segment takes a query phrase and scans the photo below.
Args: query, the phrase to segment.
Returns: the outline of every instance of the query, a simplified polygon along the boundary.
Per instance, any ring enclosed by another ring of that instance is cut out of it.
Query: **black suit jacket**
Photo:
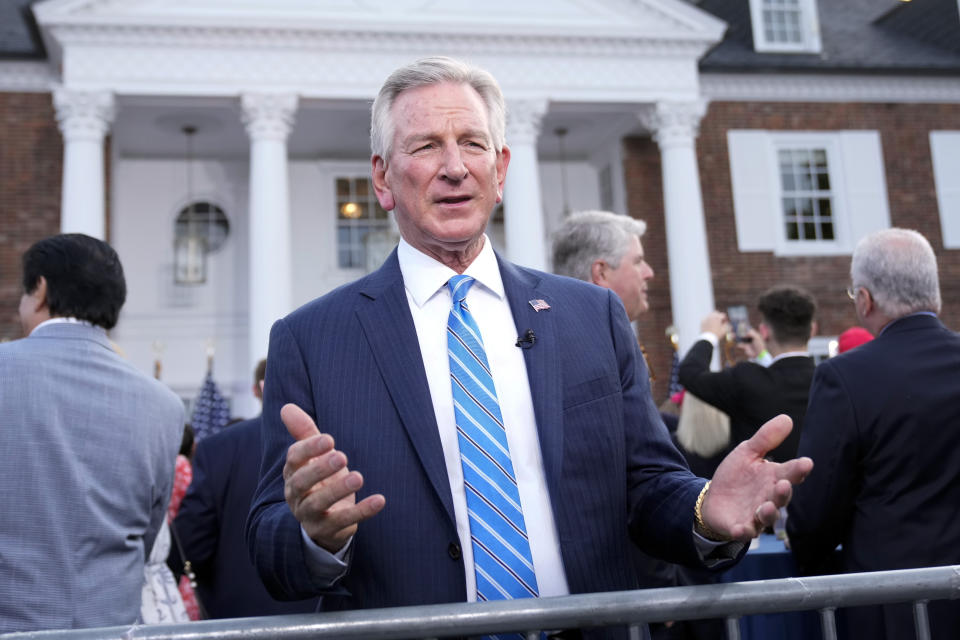
[[[796,457],[799,442],[805,419],[809,391],[815,368],[812,357],[800,356],[783,358],[766,367],[752,362],[742,362],[715,373],[709,370],[713,347],[708,340],[698,340],[681,361],[678,372],[680,383],[690,392],[729,415],[731,431],[731,448],[740,442],[749,438],[767,421],[779,414],[787,414],[793,421],[793,430],[784,442],[770,453],[770,457],[779,463]]]
[[[960,564],[960,337],[929,315],[912,315],[891,323],[876,339],[821,364],[816,372],[799,453],[813,458],[816,467],[804,483],[795,487],[786,526],[800,570],[816,571],[842,542],[841,570],[851,572]],[[910,607],[884,607],[884,615],[856,616],[856,638],[914,638]],[[932,636],[955,638],[960,625],[960,608],[954,602],[932,602],[930,606]]]
[[[317,610],[317,598],[302,601],[280,602],[269,595],[250,560],[244,537],[245,523],[252,497],[257,486],[261,452],[260,417],[230,426],[217,434],[205,438],[198,444],[194,462],[194,477],[181,505],[174,523],[185,553],[194,566],[197,576],[197,593],[210,618],[227,618],[311,612]],[[183,566],[177,546],[173,544],[169,562],[179,570]]]

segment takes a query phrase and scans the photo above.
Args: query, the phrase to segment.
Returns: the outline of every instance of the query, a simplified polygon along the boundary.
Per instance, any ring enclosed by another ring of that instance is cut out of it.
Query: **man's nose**
[[[467,169],[463,160],[459,145],[453,145],[445,150],[442,157],[441,177],[449,180],[458,182],[465,179],[467,175]]]

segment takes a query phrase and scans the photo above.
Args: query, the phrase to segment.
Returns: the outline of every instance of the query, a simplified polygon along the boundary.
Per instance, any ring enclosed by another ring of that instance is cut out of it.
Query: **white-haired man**
[[[495,79],[485,71],[448,58],[430,58],[397,70],[388,78],[372,107],[372,181],[380,204],[394,214],[403,240],[379,270],[290,314],[272,327],[264,401],[261,479],[248,522],[247,540],[261,575],[275,593],[294,598],[322,594],[324,610],[555,595],[632,588],[637,580],[623,561],[631,539],[652,553],[700,565],[731,562],[741,544],[769,523],[813,465],[809,460],[764,464],[763,455],[787,437],[790,419],[773,420],[720,467],[711,486],[691,474],[669,440],[650,397],[645,370],[625,315],[613,292],[512,265],[496,257],[484,232],[495,205],[500,202],[511,150],[504,142],[504,100]]]
[[[640,316],[649,309],[648,282],[654,275],[654,271],[646,261],[641,239],[646,230],[646,222],[625,215],[604,211],[591,210],[574,213],[568,216],[554,234],[553,247],[553,267],[555,273],[590,282],[614,291],[622,301],[631,322],[638,320]]]
[[[916,231],[895,228],[876,232],[862,239],[853,252],[849,295],[853,299],[860,324],[877,337],[872,341],[819,365],[814,377],[799,453],[813,458],[818,468],[803,487],[799,487],[788,510],[787,530],[798,565],[804,573],[821,573],[834,567],[834,549],[841,543],[840,570],[846,572],[885,570],[960,563],[960,336],[946,328],[936,316],[941,307],[936,258],[928,241]],[[912,611],[908,604],[848,611],[844,623],[853,637],[878,639],[914,637]],[[960,606],[944,601],[929,603],[932,638],[954,638],[960,626]]]

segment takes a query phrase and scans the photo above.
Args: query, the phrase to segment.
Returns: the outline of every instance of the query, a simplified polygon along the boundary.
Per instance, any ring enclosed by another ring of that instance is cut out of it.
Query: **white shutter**
[[[960,131],[930,131],[930,143],[935,185],[939,211],[944,249],[960,249]]]
[[[875,131],[845,131],[840,133],[841,157],[846,205],[846,212],[852,237],[843,243],[852,248],[859,239],[870,233],[890,226],[890,219],[882,151],[879,133]]]
[[[730,130],[727,135],[734,209],[736,224],[738,245],[740,252],[761,251],[773,251],[777,243],[778,223],[780,216],[778,197],[779,189],[776,160],[772,153],[769,135],[764,131],[742,130]]]

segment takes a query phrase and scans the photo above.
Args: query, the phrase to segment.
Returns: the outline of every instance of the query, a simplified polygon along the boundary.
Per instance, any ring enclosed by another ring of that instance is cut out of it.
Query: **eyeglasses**
[[[856,295],[861,287],[852,285],[849,285],[845,290],[846,294],[850,300],[856,301]]]

